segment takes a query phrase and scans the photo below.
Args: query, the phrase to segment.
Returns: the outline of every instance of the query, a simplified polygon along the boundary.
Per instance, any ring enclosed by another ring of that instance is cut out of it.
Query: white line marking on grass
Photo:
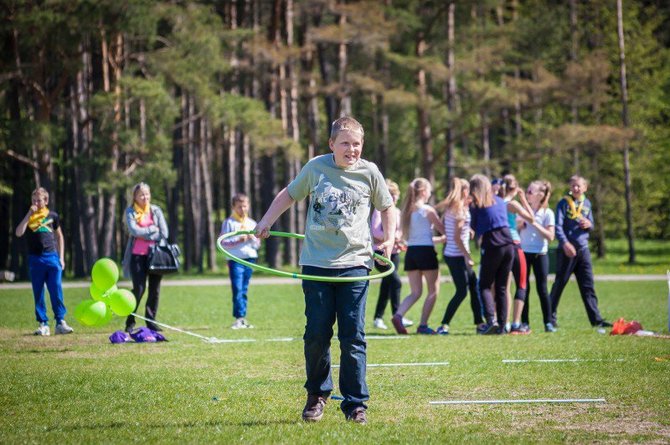
[[[210,338],[206,340],[209,343],[244,343],[255,342],[258,340],[252,339],[221,339],[213,337]]]
[[[386,364],[382,363],[378,364],[367,364],[367,368],[384,367],[403,367],[407,366],[410,367],[415,366],[413,367],[420,366],[444,366],[449,365],[449,362],[425,362],[423,363],[390,363]],[[332,365],[331,368],[338,368],[341,366],[339,365]]]
[[[575,358],[571,359],[503,359],[502,362],[507,364],[516,363],[550,363],[573,362],[596,362],[609,361],[622,362],[626,359],[621,358],[615,359],[584,359]]]
[[[388,340],[407,339],[411,338],[407,335],[367,335],[369,336],[365,336],[366,340],[370,339],[377,340]]]
[[[504,400],[506,399],[498,400],[464,400],[442,401],[430,401],[429,405],[454,405],[477,404],[521,404],[544,403],[606,403],[605,398],[597,398],[595,399],[518,399]]]
[[[273,342],[289,342],[297,340],[296,338],[288,337],[284,338],[275,338],[266,340],[266,341]]]

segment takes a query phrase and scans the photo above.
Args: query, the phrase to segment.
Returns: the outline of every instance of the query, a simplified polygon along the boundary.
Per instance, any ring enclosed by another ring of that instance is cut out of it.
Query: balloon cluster
[[[116,284],[119,278],[119,271],[115,262],[108,258],[102,258],[95,263],[92,269],[90,291],[91,299],[84,300],[74,310],[74,318],[85,326],[103,326],[111,321],[113,314],[123,317],[127,316],[134,311],[136,304],[135,298],[131,291],[124,289],[119,289]]]

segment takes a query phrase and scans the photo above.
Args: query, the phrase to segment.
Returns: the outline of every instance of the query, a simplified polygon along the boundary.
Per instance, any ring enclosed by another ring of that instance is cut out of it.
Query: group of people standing
[[[412,322],[404,317],[422,295],[424,278],[428,289],[417,330],[418,334],[448,334],[452,318],[469,291],[474,324],[479,334],[505,334],[510,306],[508,292],[510,273],[516,283],[510,333],[528,333],[528,267],[534,271],[546,330],[551,333],[558,327],[556,312],[560,296],[572,272],[575,276],[592,326],[612,326],[599,315],[587,238],[593,225],[591,205],[585,194],[588,184],[581,176],[570,177],[570,193],[559,201],[555,217],[548,204],[552,186],[546,181],[532,181],[524,193],[512,175],[493,183],[484,175],[474,175],[469,181],[453,177],[447,197],[433,208],[429,203],[433,191],[430,182],[420,177],[410,183],[401,212],[395,206],[400,196],[397,184],[385,180],[376,165],[361,158],[365,134],[361,123],[348,116],[333,121],[328,142],[331,153],[312,158],[286,187],[279,192],[258,224],[249,217],[249,199],[239,193],[232,198],[233,210],[222,226],[222,233],[249,231],[224,240],[225,246],[238,257],[255,262],[260,239],[267,238],[274,221],[295,202],[310,197],[300,264],[304,275],[338,278],[332,281],[303,280],[306,319],[304,341],[307,400],[301,418],[312,423],[321,420],[332,388],[330,344],[337,321],[340,353],[339,388],[343,398],[340,408],[346,420],[365,425],[369,395],[366,379],[365,309],[374,248],[399,266],[400,252],[405,251],[404,266],[410,285],[410,294],[400,303],[401,282],[397,271],[383,279],[375,315],[375,326],[382,329],[384,307],[391,301],[393,327],[403,335]],[[47,209],[48,194],[43,188],[34,191],[31,208],[15,230],[20,237],[29,229],[30,266],[38,327],[36,335],[50,335],[44,300],[44,284],[48,287],[56,320],[56,334],[73,332],[66,322],[61,283],[64,260],[63,238],[57,214]],[[147,323],[154,331],[162,276],[148,273],[148,256],[153,245],[168,237],[168,228],[161,208],[152,204],[149,186],[141,182],[132,189],[132,203],[125,211],[125,221],[130,235],[124,256],[124,272],[131,277],[138,307],[148,282]],[[233,329],[252,328],[246,319],[247,293],[251,270],[232,261],[229,266],[233,297]],[[435,244],[445,243],[442,253],[457,288],[436,331],[427,325],[439,293],[440,275]],[[550,295],[547,291],[548,244],[555,236],[559,242],[556,279]],[[469,245],[473,236],[482,250],[478,278]],[[133,330],[135,321],[131,314],[126,321],[126,330]]]
[[[611,326],[600,314],[593,282],[593,274],[587,237],[594,222],[590,202],[584,195],[589,185],[584,177],[574,176],[569,179],[570,192],[558,202],[556,217],[549,204],[552,188],[548,181],[534,180],[524,190],[512,174],[491,181],[487,176],[476,174],[470,180],[451,178],[448,196],[433,207],[427,203],[432,193],[431,183],[422,177],[410,182],[402,211],[395,209],[399,228],[396,232],[396,246],[391,257],[397,269],[400,250],[406,250],[404,267],[410,286],[410,294],[400,303],[401,281],[397,272],[382,279],[373,327],[387,329],[383,319],[384,307],[391,301],[393,327],[400,334],[407,334],[410,323],[405,317],[408,311],[422,296],[424,278],[427,289],[417,333],[447,335],[455,312],[469,293],[473,320],[478,334],[530,334],[528,291],[530,287],[530,271],[534,274],[546,332],[556,332],[558,325],[556,311],[564,288],[571,275],[575,274],[590,323],[598,327]],[[427,324],[435,304],[441,282],[435,246],[444,243],[442,253],[455,286],[455,293],[447,305],[441,324],[434,330]],[[556,278],[550,294],[547,283],[549,268],[548,246],[557,237],[559,241]],[[474,269],[475,264],[470,251],[470,241],[474,239],[482,251],[478,275]],[[397,183],[386,181],[396,203],[399,197]],[[373,213],[372,234],[376,241],[379,237],[379,225]],[[516,286],[513,298],[510,290],[512,277]]]

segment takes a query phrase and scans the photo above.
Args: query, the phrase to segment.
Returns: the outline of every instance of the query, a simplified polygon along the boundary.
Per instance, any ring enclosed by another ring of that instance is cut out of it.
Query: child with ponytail
[[[432,186],[426,178],[416,178],[409,185],[401,214],[402,232],[407,242],[407,247],[404,269],[407,273],[411,292],[402,302],[392,319],[392,323],[399,334],[408,334],[403,322],[403,317],[412,306],[422,295],[422,281],[425,276],[428,292],[422,311],[420,324],[417,330],[418,334],[435,334],[436,332],[428,326],[428,320],[434,306],[439,290],[439,265],[434,247],[433,228],[444,235],[445,233],[443,224],[434,208],[427,203],[432,193]]]

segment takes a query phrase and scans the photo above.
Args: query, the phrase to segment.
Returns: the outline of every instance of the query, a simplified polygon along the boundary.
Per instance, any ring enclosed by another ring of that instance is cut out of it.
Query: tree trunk
[[[90,94],[89,87],[90,61],[90,52],[87,45],[81,44],[80,48],[82,56],[82,67],[76,77],[76,97],[75,108],[77,119],[77,130],[76,137],[78,141],[76,158],[80,161],[80,165],[74,168],[79,169],[79,178],[77,182],[79,206],[79,233],[83,240],[83,259],[84,273],[88,274],[93,264],[98,258],[98,248],[96,236],[97,218],[94,199],[86,189],[86,185],[90,183],[95,174],[91,169],[93,155],[91,151],[92,123],[88,110],[88,103]]]
[[[426,74],[424,69],[419,69],[416,75],[418,98],[417,110],[420,142],[421,158],[421,173],[431,184],[435,183],[434,165],[432,141],[432,133],[430,121],[430,106],[427,93],[427,87]],[[415,50],[417,58],[422,58],[425,52],[427,44],[425,40],[425,36],[420,32],[417,38]]]
[[[456,87],[455,66],[455,2],[451,1],[448,7],[447,28],[447,67],[449,72],[445,91],[447,107],[449,115],[449,121],[446,126],[445,137],[446,147],[447,175],[447,184],[449,184],[451,179],[456,175],[455,130],[452,122],[456,112],[456,97],[457,91]]]
[[[202,196],[205,202],[205,208],[203,226],[204,232],[203,241],[206,248],[207,266],[208,270],[217,271],[216,258],[217,252],[215,243],[217,238],[215,229],[213,200],[211,175],[210,171],[211,165],[212,151],[210,126],[208,120],[201,120],[200,135],[200,144],[201,148],[200,157],[200,168],[202,171]]]
[[[620,72],[620,79],[622,110],[622,123],[625,128],[629,128],[627,78],[626,74],[625,51],[624,26],[623,19],[623,9],[622,0],[617,0],[617,21],[619,50]],[[625,143],[623,153],[626,213],[626,232],[628,241],[629,259],[629,263],[636,263],[636,253],[634,243],[634,236],[632,216],[632,199],[629,150],[629,146],[627,142]]]

